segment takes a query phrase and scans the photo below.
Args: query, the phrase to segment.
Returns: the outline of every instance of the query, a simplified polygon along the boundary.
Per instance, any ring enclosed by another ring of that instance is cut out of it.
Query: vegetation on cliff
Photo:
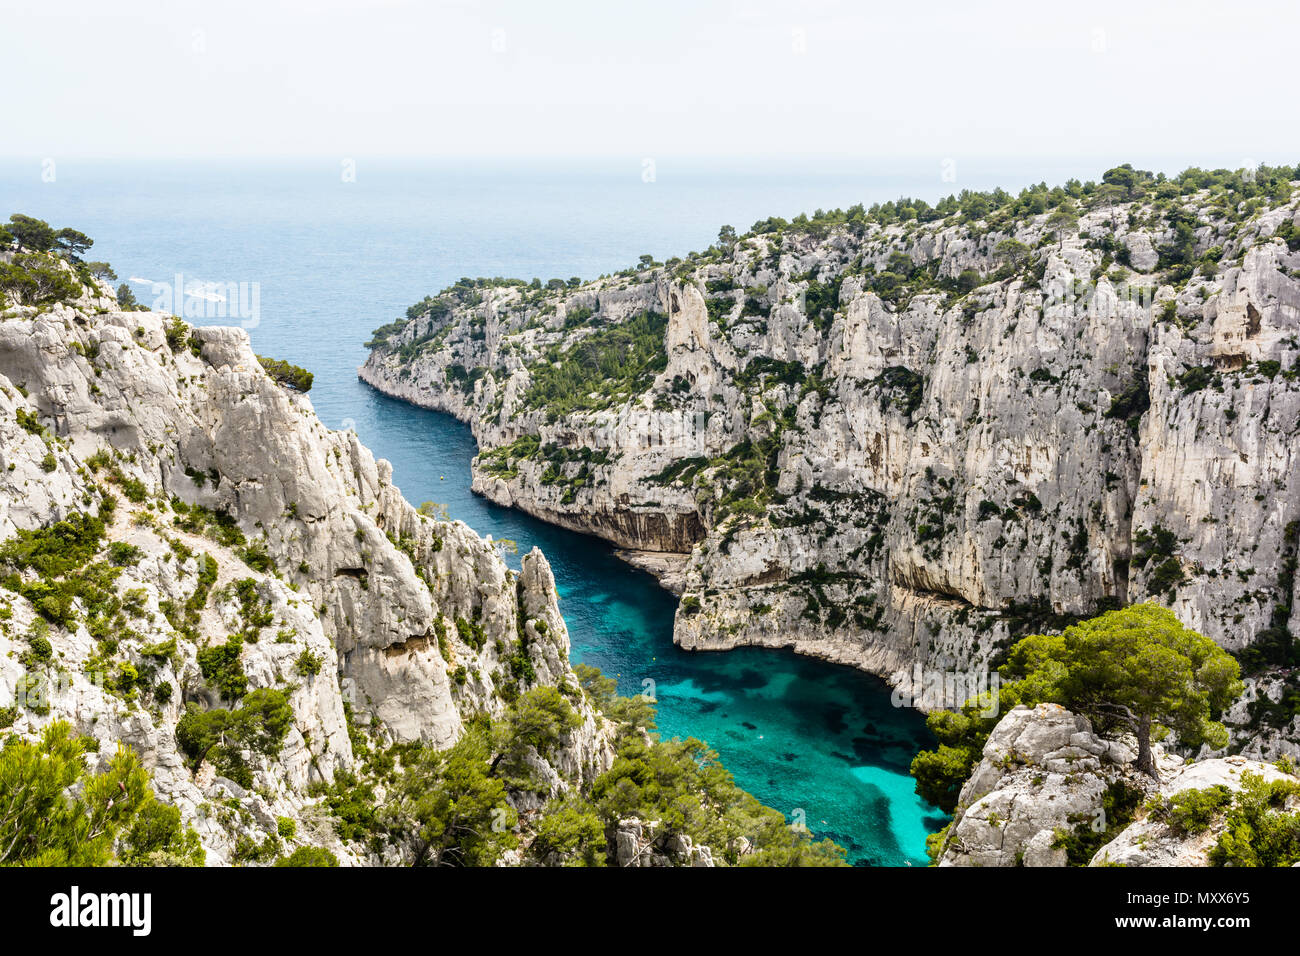
[[[1087,317],[1114,297],[1146,308],[1154,327],[1191,328],[1250,250],[1284,239],[1291,249],[1296,226],[1279,214],[1293,198],[1296,165],[1154,173],[1125,164],[1106,170],[1099,180],[958,193],[931,204],[914,198],[759,221],[745,234],[726,226],[710,248],[661,263],[646,255],[637,266],[590,282],[464,278],[375,332],[369,366],[380,385],[390,373],[406,395],[413,371],[477,427],[483,474],[511,483],[510,498],[551,510],[591,509],[613,485],[641,480],[631,505],[639,516],[668,500],[667,518],[703,532],[710,554],[723,553],[744,533],[775,537],[791,527],[808,547],[831,547],[865,592],[882,577],[929,582],[919,593],[954,594],[970,606],[956,613],[979,635],[1006,623],[1007,603],[1026,609],[1025,588],[1088,614],[1148,595],[1172,602],[1198,584],[1194,557],[1144,546],[1158,528],[1132,528],[1131,541],[1119,542],[1139,491],[1124,469],[1163,383],[1151,381],[1140,343],[1114,345],[1116,363],[1096,362],[1070,338],[1089,335]],[[986,494],[987,475],[965,474],[959,455],[936,457],[925,429],[957,428],[956,442],[1015,442],[1002,425],[1053,404],[1054,424],[1033,420],[1045,442],[1087,440],[1109,459],[1103,488],[1077,481],[1079,497],[1042,508],[1041,486],[1010,490],[1008,503]],[[883,481],[869,490],[904,499],[903,506],[877,512],[870,547],[852,538],[815,496],[845,494],[846,476],[823,461],[824,444],[848,444],[853,479]],[[640,454],[655,471],[638,472],[639,446],[600,433],[595,411],[693,413],[659,456]],[[1271,360],[1170,370],[1185,389],[1266,379],[1285,389],[1300,372],[1294,361]],[[1008,564],[1018,547],[1024,564],[997,594],[975,595],[969,581],[941,580],[960,544],[984,567]],[[686,310],[690,339],[673,352],[682,374],[659,376],[671,363],[656,309]],[[1251,666],[1293,656],[1279,602],[1278,623],[1262,629]],[[905,473],[901,489],[885,490],[878,455],[926,458],[923,480]],[[1027,321],[1043,341],[984,369],[998,340],[1014,340]],[[751,603],[776,607],[802,599],[793,585],[763,578]],[[730,590],[703,581],[701,623],[732,612]],[[601,461],[557,461],[549,451],[567,434]],[[928,565],[896,573],[880,565],[909,550]],[[1053,395],[1034,406],[1005,383],[1022,377],[1025,395]],[[1063,293],[1075,323],[1049,314]],[[696,293],[703,298],[707,330],[695,324]],[[662,541],[617,541],[626,547],[660,549]],[[864,415],[862,401],[876,403],[880,415]]]
[[[105,262],[84,262],[81,257],[93,244],[92,239],[75,229],[51,227],[48,222],[15,212],[7,224],[0,224],[0,253],[11,253],[8,261],[0,261],[0,297],[7,295],[23,305],[42,307],[79,296],[84,288],[94,288],[94,279],[116,278],[111,267]]]
[[[312,373],[298,366],[283,360],[258,355],[258,359],[261,365],[276,382],[297,391],[305,393],[311,390],[314,377]]]
[[[318,788],[343,839],[363,842],[376,854],[400,846],[415,865],[492,866],[508,855],[528,865],[600,866],[628,864],[616,857],[619,825],[630,819],[656,824],[654,838],[641,852],[668,854],[671,846],[709,847],[715,863],[735,865],[843,865],[844,851],[828,840],[813,842],[807,832],[787,825],[784,817],[738,788],[712,752],[696,739],[661,741],[653,734],[654,706],[644,699],[617,697],[615,682],[580,664],[575,669],[582,686],[538,687],[519,696],[501,719],[476,718],[451,750],[439,751],[420,745],[376,746],[356,727],[353,744],[365,760],[362,773],[340,775],[332,786]],[[573,704],[581,694],[616,727],[616,756],[610,768],[591,779],[567,779],[559,784],[540,775],[538,759],[555,760],[580,721]],[[541,811],[520,812],[516,807],[537,805],[540,796],[544,802]]]
[[[1137,769],[1155,776],[1150,741],[1173,731],[1183,747],[1226,746],[1229,736],[1219,717],[1242,689],[1237,661],[1213,642],[1181,624],[1170,610],[1153,604],[1141,604],[1104,614],[1070,627],[1056,635],[1029,635],[1011,648],[997,692],[996,707],[988,699],[971,699],[958,711],[936,711],[926,719],[940,746],[917,755],[911,766],[919,794],[950,814],[956,808],[960,790],[980,757],[985,741],[1001,716],[1018,704],[1056,703],[1089,717],[1101,732],[1132,732],[1138,743]]]
[[[39,741],[30,742],[9,734],[0,748],[0,865],[47,866],[158,865],[202,865],[205,854],[192,828],[182,825],[180,812],[156,800],[138,754],[120,747],[102,772],[92,773],[88,768],[87,747],[98,747],[96,740],[76,737],[67,722],[54,721],[45,728]]]
[[[646,312],[620,325],[594,331],[568,349],[553,348],[546,356],[548,363],[539,368],[524,399],[527,405],[544,409],[552,420],[578,409],[600,409],[640,394],[667,362],[662,342],[668,319],[662,314]]]

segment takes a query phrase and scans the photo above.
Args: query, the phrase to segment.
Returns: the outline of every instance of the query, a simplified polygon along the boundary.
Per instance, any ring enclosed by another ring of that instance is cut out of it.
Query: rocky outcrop
[[[230,863],[240,842],[261,843],[288,817],[302,841],[333,848],[345,863],[375,862],[365,849],[341,845],[311,789],[356,766],[346,714],[384,743],[419,740],[443,748],[458,740],[467,714],[501,715],[507,697],[535,686],[569,684],[582,724],[545,766],[556,794],[605,770],[612,758],[609,729],[577,691],[550,566],[538,550],[523,557],[518,573],[467,526],[420,513],[400,496],[387,461],[376,461],[352,432],[331,432],[318,421],[306,396],[283,388],[264,372],[242,328],[192,328],[161,314],[118,310],[110,291],[98,286],[74,300],[38,308],[0,304],[0,540],[84,515],[109,515],[96,561],[105,561],[107,625],[97,624],[85,596],[62,618],[34,604],[39,571],[23,570],[0,590],[0,711],[11,719],[10,732],[33,738],[51,721],[63,718],[97,741],[102,762],[122,743],[140,752],[160,798],[178,807],[199,833],[211,863]],[[252,785],[224,778],[207,762],[196,768],[178,741],[177,724],[188,705],[235,707],[241,694],[266,688],[286,693],[294,721],[278,751],[244,753]],[[224,665],[246,683],[237,691],[220,688],[200,655],[215,647],[233,648],[233,662]]]
[[[1217,814],[1198,832],[1184,829],[1148,811],[1142,818],[1125,827],[1119,835],[1100,849],[1091,861],[1091,866],[1206,866],[1209,862],[1209,852],[1224,831],[1224,817]],[[1267,783],[1282,781],[1300,783],[1292,773],[1284,772],[1276,766],[1238,756],[1208,760],[1178,767],[1164,777],[1156,798],[1161,802],[1191,791],[1202,791],[1221,787],[1234,797],[1242,793],[1244,784],[1252,777]],[[1300,800],[1292,797],[1280,809],[1292,812],[1300,810]]]
[[[1129,768],[1136,753],[1122,743],[1104,740],[1093,733],[1089,720],[1053,704],[1041,704],[1031,709],[1019,705],[1005,716],[990,735],[980,761],[963,787],[939,866],[1066,866],[1067,854],[1060,837],[1077,827],[1106,829],[1105,793],[1115,783],[1141,791],[1147,783]]]
[[[1297,200],[1284,181],[1269,195],[1236,205],[1202,188],[1111,205],[1074,194],[1085,207],[1075,226],[1062,229],[1047,211],[900,222],[859,214],[758,231],[706,254],[563,289],[495,281],[461,282],[379,333],[360,377],[386,393],[455,415],[471,425],[482,450],[473,470],[476,491],[548,520],[605,537],[670,575],[682,595],[674,636],[683,647],[781,646],[864,668],[907,686],[915,667],[971,673],[988,667],[1013,637],[1142,599],[1166,601],[1184,621],[1233,651],[1257,644],[1264,668],[1299,625],[1294,563],[1300,536],[1300,378],[1300,251],[1296,251]],[[1300,738],[1293,707],[1280,705],[1237,714],[1234,747],[1262,741],[1274,755]],[[1276,702],[1300,694],[1293,674],[1259,673],[1259,693]]]
[[[714,867],[711,847],[705,845],[696,845],[688,835],[664,832],[658,821],[644,821],[634,818],[619,821],[614,837],[616,864],[621,867],[654,867],[675,866]]]
[[[1005,715],[990,734],[979,761],[962,790],[954,819],[942,839],[939,866],[1063,866],[1069,864],[1141,866],[1207,866],[1209,851],[1224,831],[1224,813],[1213,814],[1200,827],[1184,827],[1157,809],[1179,794],[1221,786],[1226,787],[1225,808],[1252,777],[1265,782],[1287,780],[1300,785],[1300,779],[1272,764],[1237,756],[1187,763],[1155,747],[1160,778],[1158,782],[1132,768],[1135,751],[1132,740],[1110,740],[1095,734],[1088,720],[1054,704],[1040,704],[1031,709],[1020,705]],[[1296,810],[1300,803],[1293,798],[1285,809]]]

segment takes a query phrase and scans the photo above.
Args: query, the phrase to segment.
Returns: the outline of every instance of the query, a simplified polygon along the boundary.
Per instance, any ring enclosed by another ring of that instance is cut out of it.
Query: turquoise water
[[[401,314],[408,304],[464,275],[591,277],[623,267],[645,251],[662,257],[708,246],[724,221],[743,227],[762,217],[926,192],[899,176],[860,173],[660,166],[655,184],[641,182],[639,164],[435,166],[360,164],[356,183],[341,183],[335,162],[269,165],[60,164],[56,183],[41,182],[39,164],[0,164],[0,215],[17,210],[82,230],[97,240],[90,258],[112,261],[121,278],[260,283],[260,321],[249,330],[256,350],[304,365],[317,375],[311,397],[326,425],[355,427],[364,443],[393,463],[396,482],[411,501],[434,500],[479,532],[543,548],[554,569],[575,658],[618,678],[623,694],[640,693],[652,680],[663,734],[700,737],[716,750],[739,784],[768,804],[849,848],[851,862],[874,865],[924,864],[924,836],[944,823],[937,811],[916,798],[907,768],[913,753],[930,742],[919,714],[893,708],[884,683],[860,672],[772,650],[745,649],[713,654],[681,652],[670,641],[675,600],[648,576],[619,562],[605,543],[544,524],[471,495],[468,466],[476,448],[468,429],[452,419],[383,397],[356,380],[369,330]],[[151,302],[150,286],[135,284],[138,298]]]
[[[604,542],[541,523],[472,495],[468,490],[468,463],[476,448],[468,429],[446,415],[421,411],[371,391],[363,420],[379,424],[373,436],[359,424],[363,438],[393,463],[398,484],[411,500],[435,499],[480,532],[516,540],[522,552],[536,544],[547,554],[556,576],[561,608],[570,629],[574,660],[591,664],[619,680],[623,694],[640,693],[649,679],[658,702],[660,731],[669,736],[697,736],[714,748],[742,786],[789,816],[801,810],[809,828],[848,847],[853,862],[878,865],[924,864],[924,837],[945,821],[915,795],[907,767],[916,751],[927,744],[927,731],[916,712],[892,708],[888,689],[881,681],[860,672],[778,651],[744,648],[722,653],[688,653],[671,643],[675,599],[646,574],[622,564]]]

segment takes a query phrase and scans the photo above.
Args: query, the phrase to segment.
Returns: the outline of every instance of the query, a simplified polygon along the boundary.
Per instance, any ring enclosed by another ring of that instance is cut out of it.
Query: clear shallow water
[[[396,482],[410,501],[438,501],[480,533],[543,548],[554,570],[576,660],[599,666],[632,695],[653,680],[663,734],[700,737],[717,751],[740,785],[790,817],[800,813],[814,833],[848,846],[853,863],[881,865],[924,864],[924,836],[944,823],[937,811],[916,797],[906,767],[929,737],[918,713],[892,708],[885,684],[860,672],[778,651],[753,649],[707,654],[682,652],[670,641],[675,600],[647,575],[618,562],[607,545],[493,505],[469,492],[469,461],[476,449],[469,430],[453,419],[383,397],[355,379],[370,330],[402,314],[407,305],[467,274],[587,278],[624,267],[644,251],[661,258],[708,246],[723,222],[743,229],[758,218],[893,198],[902,192],[938,196],[903,177],[832,171],[783,172],[660,165],[657,183],[642,183],[639,163],[579,167],[550,163],[465,167],[361,163],[355,183],[341,183],[336,163],[259,165],[61,163],[56,183],[41,182],[39,164],[0,164],[0,216],[16,210],[84,231],[97,241],[89,257],[111,261],[121,278],[260,283],[260,321],[249,331],[258,352],[288,359],[315,372],[312,402],[329,427],[353,426],[376,455],[392,460]],[[136,283],[140,301],[152,302],[150,286]]]

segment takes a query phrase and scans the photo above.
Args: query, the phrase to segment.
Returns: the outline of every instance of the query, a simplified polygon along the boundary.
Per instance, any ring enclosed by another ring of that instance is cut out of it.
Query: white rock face
[[[939,858],[939,866],[1067,866],[1066,837],[1118,831],[1091,858],[1089,865],[1162,866],[1206,866],[1208,852],[1224,829],[1221,816],[1201,834],[1180,833],[1149,814],[1150,802],[1186,791],[1223,784],[1235,793],[1241,790],[1243,775],[1254,774],[1266,781],[1294,778],[1269,764],[1239,756],[1215,758],[1189,764],[1154,747],[1161,778],[1158,783],[1132,767],[1135,754],[1131,739],[1110,741],[1094,733],[1088,720],[1051,703],[1031,708],[1017,706],[1001,720],[990,735],[980,760],[961,792],[957,810]],[[1127,793],[1132,821],[1107,819],[1107,790],[1113,798]]]
[[[1088,720],[1053,704],[1041,704],[1031,709],[1019,705],[1001,720],[987,741],[982,758],[964,787],[939,866],[1066,866],[1066,849],[1055,847],[1058,832],[1099,822],[1104,830],[1103,795],[1110,784],[1120,779],[1139,789],[1144,783],[1126,767],[1135,756],[1124,745],[1095,736]]]
[[[1150,599],[1168,603],[1186,623],[1232,650],[1300,626],[1300,582],[1290,570],[1300,543],[1300,254],[1274,232],[1297,217],[1297,199],[1267,202],[1256,213],[1228,215],[1202,192],[1179,201],[1197,221],[1194,254],[1210,261],[1179,285],[1162,285],[1158,249],[1172,242],[1173,230],[1150,203],[1125,203],[1084,213],[1075,232],[1057,237],[1041,214],[1016,225],[1014,235],[953,224],[850,225],[750,236],[725,255],[547,292],[506,285],[450,290],[377,346],[358,374],[386,394],[450,412],[470,424],[481,446],[473,487],[493,500],[614,541],[684,594],[674,637],[684,647],[780,646],[861,667],[906,687],[916,663],[930,670],[978,671],[1009,638],[1118,604]],[[645,312],[664,317],[662,362],[607,400],[597,391],[561,414],[530,390],[559,354],[581,355],[584,341]],[[869,285],[900,252],[942,278],[978,272],[981,284],[966,294],[930,290],[889,302]],[[1268,726],[1237,712],[1234,741],[1276,755],[1300,739],[1294,718]],[[1011,237],[1031,248],[1036,267],[1006,270],[997,245]],[[1296,690],[1294,677],[1263,675],[1260,682]],[[495,452],[531,435],[537,442],[522,453]]]
[[[450,746],[462,731],[462,713],[504,711],[501,689],[572,683],[568,638],[547,560],[537,550],[524,557],[518,574],[466,525],[422,515],[400,496],[387,461],[377,461],[352,433],[327,430],[306,397],[279,386],[263,371],[243,329],[175,327],[163,314],[118,311],[110,293],[95,294],[41,311],[0,302],[0,539],[98,508],[102,490],[119,499],[106,538],[137,549],[114,584],[120,595],[140,592],[109,665],[149,669],[151,684],[168,684],[170,697],[139,699],[92,680],[93,662],[104,649],[83,625],[49,630],[54,658],[46,696],[34,707],[27,686],[33,670],[22,663],[37,614],[26,598],[0,590],[0,708],[18,704],[15,731],[31,737],[52,720],[64,718],[99,741],[106,760],[119,741],[141,752],[161,798],[178,806],[199,831],[211,864],[228,862],[239,837],[260,841],[284,815],[299,824],[300,839],[332,847],[345,863],[372,862],[340,845],[307,787],[355,764],[343,708],[350,702],[359,723],[377,718],[381,738]],[[237,652],[250,689],[288,689],[294,722],[278,757],[251,756],[253,790],[189,766],[174,733],[185,704],[225,705],[200,670],[198,653],[248,626],[235,586],[246,580],[265,619]],[[613,754],[604,722],[582,702],[583,725],[556,761],[568,780],[590,778],[607,767]],[[186,527],[171,499],[229,515],[237,535],[220,542],[200,526]],[[191,635],[177,630],[178,608],[202,591]],[[532,676],[518,679],[507,665],[522,637]],[[214,810],[227,797],[239,801],[237,815]],[[208,556],[215,562],[216,579],[201,584]]]

